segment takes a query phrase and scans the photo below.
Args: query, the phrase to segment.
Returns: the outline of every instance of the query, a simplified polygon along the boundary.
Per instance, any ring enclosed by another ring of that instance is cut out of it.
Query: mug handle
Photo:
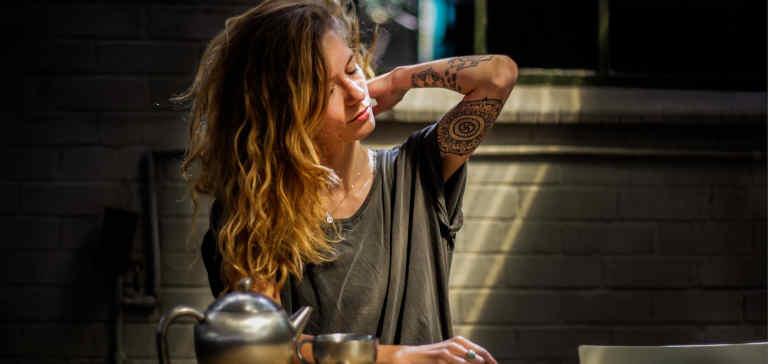
[[[296,352],[297,356],[300,361],[301,362],[305,364],[312,364],[309,362],[302,356],[301,351],[301,347],[306,343],[310,343],[314,342],[314,338],[306,338],[299,341],[296,346]]]

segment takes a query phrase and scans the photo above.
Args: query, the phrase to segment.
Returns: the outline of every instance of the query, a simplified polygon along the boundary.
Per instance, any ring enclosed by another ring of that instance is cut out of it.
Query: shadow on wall
[[[765,340],[765,167],[761,162],[676,159],[628,159],[541,157],[477,157],[469,163],[470,179],[464,205],[465,225],[459,235],[452,268],[451,291],[456,333],[468,337],[487,347],[498,359],[577,360],[577,345],[658,345],[736,342]]]

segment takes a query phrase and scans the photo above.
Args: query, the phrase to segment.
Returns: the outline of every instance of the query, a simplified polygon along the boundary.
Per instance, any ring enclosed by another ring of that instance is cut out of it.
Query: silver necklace
[[[332,215],[349,196],[364,189],[374,178],[375,158],[375,153],[369,149],[368,152],[369,166],[372,174],[371,178],[367,180],[364,184],[357,188],[356,189],[353,183],[351,192],[347,193],[336,205],[332,210],[326,211],[326,223],[331,225],[334,221]],[[356,178],[360,176],[361,172],[362,171],[358,171],[355,176]]]

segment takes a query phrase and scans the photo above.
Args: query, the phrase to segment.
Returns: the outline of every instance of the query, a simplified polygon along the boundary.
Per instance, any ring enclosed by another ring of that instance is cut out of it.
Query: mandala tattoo
[[[486,98],[479,100],[463,101],[446,114],[439,122],[437,128],[437,139],[440,150],[445,153],[460,155],[464,155],[472,153],[481,142],[487,131],[492,127],[502,108],[502,100],[498,99],[493,99]]]
[[[412,74],[412,87],[431,87],[448,88],[461,93],[462,87],[456,83],[457,72],[467,68],[475,67],[482,62],[490,61],[493,57],[492,55],[480,55],[478,56],[466,56],[454,58],[449,60],[447,69],[441,74],[430,67],[420,72]]]

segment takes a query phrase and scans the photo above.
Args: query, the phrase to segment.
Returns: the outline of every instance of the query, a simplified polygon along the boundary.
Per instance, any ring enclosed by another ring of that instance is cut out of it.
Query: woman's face
[[[330,74],[328,87],[330,91],[330,96],[319,135],[319,143],[325,147],[331,147],[362,139],[371,133],[375,127],[375,121],[367,87],[367,81],[362,70],[357,64],[354,58],[354,53],[336,31],[328,31],[323,38],[322,46]]]

